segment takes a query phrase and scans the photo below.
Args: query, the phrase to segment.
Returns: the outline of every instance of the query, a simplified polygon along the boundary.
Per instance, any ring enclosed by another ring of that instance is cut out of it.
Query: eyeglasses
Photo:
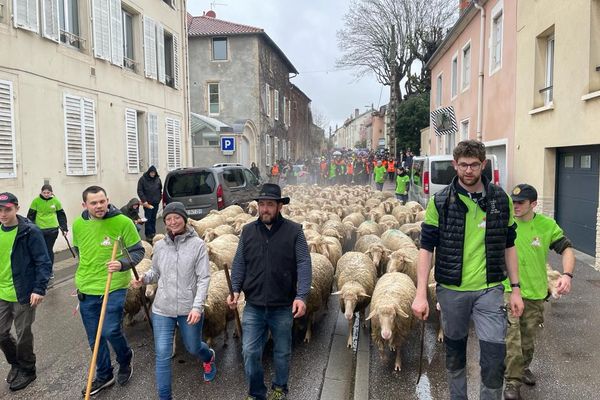
[[[475,162],[475,163],[468,164],[466,163],[460,163],[459,162],[458,167],[461,171],[465,171],[469,168],[471,168],[472,171],[479,171],[482,165],[482,163]]]

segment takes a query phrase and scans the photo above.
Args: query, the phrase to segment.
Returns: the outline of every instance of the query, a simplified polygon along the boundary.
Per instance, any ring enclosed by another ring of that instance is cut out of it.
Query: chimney
[[[359,108],[355,108],[355,116],[353,117],[357,118],[359,115]]]
[[[470,6],[471,0],[459,0],[459,15],[463,16],[462,15],[469,6]]]
[[[216,18],[216,14],[215,11],[211,10],[210,10],[205,13],[206,18],[207,17],[212,18]]]

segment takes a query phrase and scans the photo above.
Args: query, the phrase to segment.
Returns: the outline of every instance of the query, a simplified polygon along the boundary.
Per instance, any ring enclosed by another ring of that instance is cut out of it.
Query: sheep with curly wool
[[[202,238],[204,235],[206,230],[210,228],[215,228],[226,223],[226,219],[223,215],[217,214],[209,214],[204,218],[197,221],[190,218],[188,222],[194,229],[197,232],[198,236]]]
[[[153,258],[152,257],[153,251],[153,246],[149,243],[143,240],[142,239],[141,243],[144,249],[144,258],[149,259]]]
[[[375,235],[380,236],[382,232],[381,227],[374,221],[368,220],[364,222],[357,228],[356,233],[357,239],[358,239],[363,236],[370,234],[374,234]]]
[[[205,232],[203,239],[206,243],[210,242],[220,236],[227,234],[236,234],[234,227],[228,224],[224,224],[214,228],[208,228]]]
[[[387,248],[393,252],[401,248],[408,246],[416,247],[413,241],[405,234],[399,230],[393,229],[389,229],[381,234],[381,239],[383,243]]]
[[[419,250],[414,245],[408,246],[408,245],[393,252],[389,255],[389,260],[387,264],[386,270],[388,273],[393,272],[402,272],[410,277],[415,285],[417,284],[417,265]]]
[[[156,284],[150,285],[145,285],[136,289],[130,283],[126,292],[126,297],[124,307],[124,321],[125,325],[129,326],[133,324],[135,315],[142,309],[143,303],[142,295],[148,299],[147,303],[151,303],[151,299],[153,299],[156,288]],[[143,258],[135,267],[138,274],[141,278],[147,271],[151,270],[152,263],[151,259],[147,258]],[[134,274],[132,269],[131,274],[131,279],[134,279]],[[149,293],[152,296],[148,296]]]
[[[230,234],[226,234],[216,238],[213,242],[206,243],[206,247],[209,258],[209,260],[214,262],[219,269],[223,269],[225,264],[231,265],[237,249],[239,239],[236,235]]]
[[[332,264],[332,265],[336,265],[341,256],[343,252],[341,244],[336,238],[332,237],[319,235],[318,237],[313,237],[309,240],[307,240],[308,248],[311,253],[318,253],[328,258]]]
[[[422,221],[418,221],[420,222],[408,223],[403,225],[399,227],[399,230],[411,238],[416,246],[420,249],[420,241],[422,226]]]

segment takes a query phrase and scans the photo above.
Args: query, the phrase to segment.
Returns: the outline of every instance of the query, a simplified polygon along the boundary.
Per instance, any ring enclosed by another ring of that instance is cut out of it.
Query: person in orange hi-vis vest
[[[395,164],[394,160],[390,158],[388,161],[387,165],[388,179],[392,182],[394,181],[395,165]]]

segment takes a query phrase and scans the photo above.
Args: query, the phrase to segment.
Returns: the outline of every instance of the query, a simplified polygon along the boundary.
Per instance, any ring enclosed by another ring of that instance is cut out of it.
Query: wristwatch
[[[518,282],[516,283],[512,283],[510,284],[511,288],[520,288],[520,283]]]

